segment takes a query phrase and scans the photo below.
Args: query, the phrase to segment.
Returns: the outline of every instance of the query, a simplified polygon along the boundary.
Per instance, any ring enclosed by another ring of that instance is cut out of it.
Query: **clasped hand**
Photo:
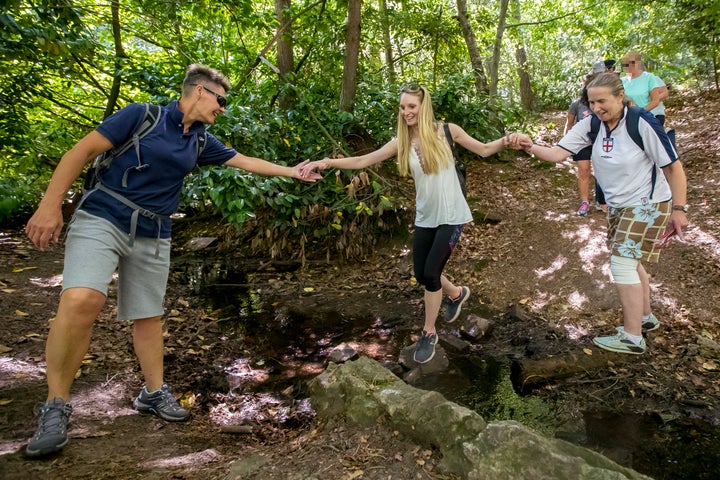
[[[300,167],[300,172],[301,178],[306,179],[318,174],[313,171],[317,170],[320,171],[326,169],[330,167],[329,162],[330,159],[326,157],[325,159],[314,161],[307,161],[302,163]]]

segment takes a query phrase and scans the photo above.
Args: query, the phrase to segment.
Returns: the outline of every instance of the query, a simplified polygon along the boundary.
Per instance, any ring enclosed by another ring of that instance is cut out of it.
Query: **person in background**
[[[311,181],[321,178],[319,174],[301,175],[299,165],[288,167],[238,153],[204,130],[225,110],[229,79],[214,69],[194,63],[187,70],[180,99],[160,108],[159,124],[140,140],[138,149],[132,148],[117,156],[101,174],[99,183],[84,196],[70,223],[66,240],[62,291],[55,319],[51,323],[46,345],[47,400],[39,409],[38,428],[26,447],[27,457],[39,457],[60,451],[68,443],[67,426],[72,411],[70,389],[76,374],[89,347],[93,325],[105,303],[109,285],[118,269],[118,320],[133,322],[133,343],[145,383],[133,404],[140,412],[153,414],[167,421],[186,421],[190,414],[178,404],[164,378],[162,314],[170,261],[171,214],[177,210],[184,177],[198,165],[223,165],[265,175],[278,175]],[[36,211],[25,227],[28,238],[43,252],[51,242],[58,242],[63,226],[61,207],[67,192],[86,164],[104,152],[126,143],[144,120],[146,110],[142,104],[131,104],[110,116],[63,155]],[[206,141],[201,153],[197,145],[202,136]]]
[[[643,332],[659,329],[660,323],[651,310],[649,277],[641,261],[658,262],[664,236],[676,235],[682,240],[684,230],[688,224],[687,188],[685,174],[676,152],[663,128],[652,114],[640,110],[638,129],[644,144],[644,149],[640,148],[629,135],[625,121],[630,103],[625,93],[621,79],[613,73],[601,73],[587,85],[587,91],[590,107],[601,121],[600,132],[594,142],[589,137],[591,117],[581,121],[553,147],[535,145],[529,136],[523,135],[519,140],[526,152],[547,161],[558,162],[588,146],[592,146],[592,162],[596,177],[600,180],[609,206],[608,219],[608,247],[611,253],[610,267],[620,298],[623,314],[623,326],[617,327],[615,335],[597,337],[592,340],[600,348],[620,353],[641,354],[647,350]]]
[[[578,192],[580,197],[581,203],[577,213],[580,216],[586,216],[590,207],[589,197],[590,189],[591,165],[591,148],[586,148],[571,157],[576,162],[577,168]],[[563,135],[567,134],[574,125],[579,121],[593,114],[582,95],[574,100],[569,107],[567,114]],[[583,91],[587,84],[593,77],[598,64],[594,64],[593,72],[585,76],[583,80]],[[606,70],[603,65],[602,71]]]
[[[661,125],[664,125],[665,119],[665,111],[662,102],[668,95],[668,90],[664,82],[655,75],[646,71],[641,57],[639,53],[635,51],[630,51],[623,56],[622,65],[626,73],[622,78],[623,85],[627,96],[634,101],[636,105],[644,109],[653,113],[659,121]]]
[[[605,68],[607,72],[616,72],[616,60],[614,59],[605,59],[604,62]]]
[[[414,360],[419,363],[429,362],[434,356],[437,340],[436,320],[441,308],[443,294],[450,298],[444,317],[450,323],[458,317],[462,305],[470,297],[470,289],[466,286],[455,285],[443,273],[444,268],[458,242],[464,225],[472,221],[472,214],[461,189],[461,185],[455,168],[451,148],[445,135],[443,124],[435,119],[430,94],[424,86],[411,84],[401,87],[397,120],[397,136],[379,149],[361,156],[319,160],[303,166],[303,171],[308,175],[315,169],[323,170],[330,167],[345,169],[363,169],[396,156],[400,175],[413,177],[416,191],[416,211],[413,244],[414,276],[424,288],[425,315],[423,330],[414,352]],[[497,153],[513,141],[513,136],[509,135],[486,144],[471,137],[459,125],[448,123],[449,131],[454,142],[483,157]]]

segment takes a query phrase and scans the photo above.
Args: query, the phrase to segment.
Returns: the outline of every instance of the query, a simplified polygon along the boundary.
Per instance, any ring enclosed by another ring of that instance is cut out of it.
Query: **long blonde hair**
[[[438,136],[438,123],[434,117],[431,96],[425,87],[413,84],[401,88],[401,95],[408,94],[418,97],[420,101],[420,106],[418,120],[418,129],[425,173],[436,173],[448,166],[452,157],[450,147],[446,141]],[[410,172],[409,160],[412,143],[409,128],[401,111],[399,109],[397,123],[398,169],[401,176],[408,176]]]

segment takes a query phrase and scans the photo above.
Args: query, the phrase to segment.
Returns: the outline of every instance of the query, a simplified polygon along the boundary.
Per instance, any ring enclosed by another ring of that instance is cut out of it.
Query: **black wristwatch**
[[[685,204],[687,205],[674,205],[672,206],[672,210],[675,210],[682,211],[685,213],[687,213],[689,209],[689,205]]]

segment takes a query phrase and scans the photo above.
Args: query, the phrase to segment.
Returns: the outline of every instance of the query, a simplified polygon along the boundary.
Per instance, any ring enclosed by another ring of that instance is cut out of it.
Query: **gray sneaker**
[[[460,313],[463,303],[469,298],[470,294],[470,290],[467,286],[462,286],[460,295],[457,299],[449,301],[444,316],[445,320],[449,323],[454,322],[458,317]]]
[[[438,338],[437,333],[429,334],[423,330],[421,337],[418,342],[413,357],[414,361],[421,364],[429,362],[434,356],[435,352],[435,345],[437,344]]]
[[[163,384],[162,388],[154,392],[148,392],[146,387],[144,386],[140,393],[133,403],[134,408],[143,413],[151,413],[166,421],[175,422],[187,421],[191,414],[185,409],[180,407],[167,384]]]
[[[29,457],[39,457],[60,451],[68,443],[67,428],[72,411],[72,407],[69,403],[65,403],[61,398],[57,397],[45,403],[38,410],[39,415],[38,424],[38,428],[26,447],[26,455]]]

